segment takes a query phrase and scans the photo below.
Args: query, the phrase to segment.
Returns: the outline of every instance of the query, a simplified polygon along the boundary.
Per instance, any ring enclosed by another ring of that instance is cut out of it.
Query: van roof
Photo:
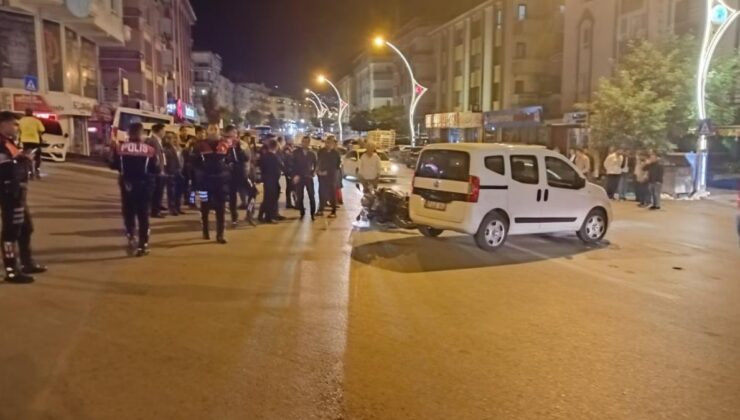
[[[425,149],[433,149],[456,150],[472,152],[479,151],[497,151],[495,150],[504,151],[502,150],[511,151],[523,151],[542,150],[546,150],[546,146],[537,145],[509,144],[505,143],[436,143],[425,146]]]

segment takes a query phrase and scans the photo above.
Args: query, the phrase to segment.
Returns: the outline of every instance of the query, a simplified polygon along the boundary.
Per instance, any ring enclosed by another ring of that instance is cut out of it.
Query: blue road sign
[[[38,90],[38,77],[29,75],[24,76],[24,87],[26,91],[33,92],[37,92]]]

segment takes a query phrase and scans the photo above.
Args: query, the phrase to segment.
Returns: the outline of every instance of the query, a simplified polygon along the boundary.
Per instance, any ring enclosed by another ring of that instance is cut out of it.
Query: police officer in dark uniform
[[[219,137],[219,127],[212,124],[207,128],[207,138],[198,142],[193,152],[193,168],[199,173],[199,193],[201,201],[201,212],[203,239],[210,240],[209,227],[209,215],[211,210],[215,210],[216,218],[216,224],[217,242],[221,244],[227,244],[224,234],[226,196],[228,191],[229,164],[228,159],[229,146],[227,142]]]
[[[272,139],[267,141],[266,150],[260,157],[259,164],[261,172],[264,189],[264,195],[262,204],[259,213],[259,221],[266,223],[276,223],[280,218],[278,211],[278,205],[280,193],[280,178],[283,170],[281,162],[277,155],[278,149],[278,144],[276,140]]]
[[[111,168],[120,171],[119,184],[122,202],[122,210],[130,254],[140,257],[148,254],[149,232],[150,227],[149,215],[155,183],[155,177],[160,172],[156,149],[143,141],[143,126],[139,123],[134,123],[129,126],[128,140],[117,147],[114,153]],[[136,228],[138,220],[138,242],[136,236]]]
[[[16,117],[10,112],[0,112],[0,208],[2,215],[2,231],[0,235],[2,243],[2,254],[6,272],[5,281],[12,283],[30,283],[35,280],[30,274],[39,274],[47,271],[46,267],[38,264],[33,261],[31,249],[31,236],[33,232],[33,226],[26,199],[29,170],[31,163],[31,157],[23,153],[15,146],[14,142],[18,132]],[[21,266],[19,269],[16,254],[16,245],[20,254]]]

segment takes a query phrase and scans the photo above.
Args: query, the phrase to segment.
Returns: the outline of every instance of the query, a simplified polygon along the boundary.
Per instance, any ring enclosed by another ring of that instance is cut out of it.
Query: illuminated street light
[[[343,142],[343,135],[342,118],[345,111],[348,105],[342,98],[340,93],[336,86],[327,78],[323,75],[319,75],[317,78],[318,83],[322,84],[326,83],[329,84],[336,94],[339,102],[337,117],[338,127],[339,133],[339,143]]]
[[[415,78],[411,64],[399,49],[394,45],[378,35],[373,42],[375,46],[380,48],[387,46],[397,53],[401,58],[405,65],[409,73],[412,87],[412,93],[409,111],[410,138],[412,146],[416,146],[416,139],[414,117],[417,106],[422,97],[429,89],[419,83]]]
[[[708,153],[707,136],[710,130],[710,123],[706,108],[706,87],[711,60],[721,39],[732,24],[740,15],[740,10],[736,10],[730,7],[722,0],[706,0],[706,14],[705,27],[699,64],[696,90],[699,119],[700,119],[699,136],[697,147],[696,177],[695,186],[695,195],[700,196],[706,194],[707,172],[707,161]]]

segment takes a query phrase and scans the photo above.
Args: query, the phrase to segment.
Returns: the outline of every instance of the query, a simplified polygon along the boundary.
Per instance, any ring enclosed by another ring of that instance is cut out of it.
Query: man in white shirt
[[[588,178],[590,176],[591,162],[589,157],[583,149],[578,148],[575,152],[574,160],[573,161],[575,165],[584,177]]]
[[[619,183],[622,176],[623,170],[624,157],[621,151],[612,146],[609,149],[609,153],[604,162],[604,167],[606,171],[606,190],[607,194],[610,199],[615,199],[615,195],[619,186]]]
[[[359,179],[363,186],[363,190],[370,188],[374,189],[377,188],[382,168],[381,160],[379,156],[375,151],[375,145],[370,142],[367,146],[366,152],[359,158]]]

